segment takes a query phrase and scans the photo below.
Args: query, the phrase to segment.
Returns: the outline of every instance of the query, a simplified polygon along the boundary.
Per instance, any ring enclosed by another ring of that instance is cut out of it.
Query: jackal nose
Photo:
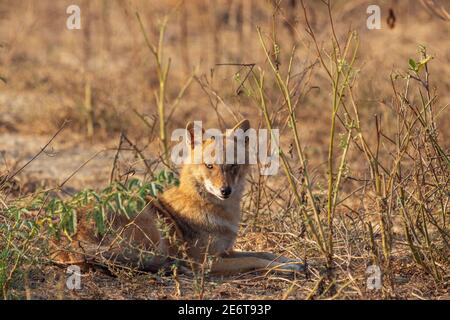
[[[228,187],[222,187],[220,190],[221,194],[225,197],[228,197],[231,193],[232,190],[231,187],[227,186]]]

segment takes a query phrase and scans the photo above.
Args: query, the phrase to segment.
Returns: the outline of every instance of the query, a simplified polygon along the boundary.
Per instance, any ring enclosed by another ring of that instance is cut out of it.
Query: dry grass
[[[131,1],[86,1],[82,4],[83,30],[70,31],[65,28],[67,2],[3,1],[0,5],[0,75],[8,81],[0,84],[0,173],[5,177],[0,200],[0,278],[3,298],[131,299],[136,298],[367,299],[448,299],[449,187],[449,128],[448,94],[450,87],[449,23],[432,16],[418,3],[395,3],[396,23],[392,30],[384,23],[390,2],[381,1],[383,30],[367,30],[366,24],[368,1],[334,1],[330,7],[320,1],[305,1],[305,12],[300,1],[198,1],[185,2]],[[39,217],[9,215],[8,210],[20,201],[25,209],[45,189],[49,197],[65,198],[77,190],[106,187],[111,177],[123,181],[133,174],[147,181],[162,168],[170,130],[185,126],[186,120],[203,120],[205,126],[226,128],[242,117],[250,118],[252,126],[280,128],[282,157],[279,175],[264,177],[253,171],[243,203],[243,217],[237,249],[271,251],[308,261],[311,270],[298,278],[251,273],[237,277],[221,278],[178,275],[156,275],[119,272],[113,277],[100,270],[91,270],[83,276],[81,292],[65,289],[65,271],[48,263],[45,250],[46,232],[20,221],[30,221],[39,225]],[[378,290],[367,290],[367,266],[377,264],[383,272],[383,287]],[[41,154],[15,175],[49,140],[66,118],[71,121]],[[418,62],[429,56],[434,56],[416,71],[407,63],[410,58]],[[117,154],[121,133],[128,137]],[[164,34],[158,22],[165,22]]]

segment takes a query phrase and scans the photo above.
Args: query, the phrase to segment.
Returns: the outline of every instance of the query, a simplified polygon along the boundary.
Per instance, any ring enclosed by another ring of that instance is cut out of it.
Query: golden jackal
[[[184,164],[181,171],[179,186],[167,190],[157,199],[150,199],[147,207],[132,218],[117,214],[108,216],[108,227],[111,232],[101,237],[96,234],[94,222],[88,219],[89,209],[78,214],[78,231],[70,240],[64,241],[69,244],[64,249],[62,240],[58,242],[53,258],[56,262],[68,264],[76,263],[80,264],[99,260],[151,271],[155,271],[175,261],[185,264],[190,261],[191,268],[206,261],[205,255],[212,256],[211,273],[222,274],[229,274],[249,271],[274,269],[285,271],[299,271],[304,268],[300,263],[271,253],[261,252],[237,252],[232,249],[238,233],[240,218],[240,204],[247,172],[249,168],[249,164],[226,163],[220,164],[206,163],[203,158],[199,163]],[[188,146],[192,158],[194,151],[194,125],[190,122],[187,126]],[[243,120],[232,129],[231,134],[240,128],[244,132],[250,128],[249,120]],[[201,138],[202,148],[217,143],[216,139],[205,139]],[[245,148],[248,153],[248,141]],[[230,138],[230,134],[222,139]]]

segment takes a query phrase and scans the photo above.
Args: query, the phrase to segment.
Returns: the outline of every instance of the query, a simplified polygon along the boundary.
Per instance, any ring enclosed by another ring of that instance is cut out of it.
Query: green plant
[[[164,169],[158,173],[153,181],[143,182],[137,179],[133,179],[125,183],[115,182],[99,192],[90,189],[81,191],[70,197],[62,199],[52,197],[49,190],[41,192],[31,196],[15,200],[1,211],[0,236],[0,286],[3,298],[7,298],[9,285],[24,265],[31,265],[34,261],[47,260],[46,250],[48,242],[52,237],[60,238],[63,234],[70,238],[77,230],[77,211],[88,208],[88,219],[94,219],[97,233],[103,235],[106,231],[106,211],[131,217],[142,211],[148,203],[147,196],[155,197],[168,186],[178,185],[179,181],[173,173]]]
[[[167,23],[170,17],[178,8],[176,5],[169,14],[165,15],[159,26],[159,36],[158,45],[156,46],[151,43],[146,32],[142,21],[138,12],[135,13],[147,46],[149,49],[155,61],[158,76],[159,88],[158,94],[155,91],[155,98],[157,105],[159,120],[159,134],[163,149],[163,158],[166,164],[169,164],[169,142],[167,136],[167,122],[171,117],[181,99],[192,82],[194,78],[192,74],[185,83],[172,103],[170,111],[166,117],[166,99],[167,83],[171,62],[169,57],[166,61],[164,54],[164,40]]]

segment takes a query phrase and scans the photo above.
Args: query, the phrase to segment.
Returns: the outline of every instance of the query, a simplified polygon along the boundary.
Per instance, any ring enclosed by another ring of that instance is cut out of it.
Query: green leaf
[[[163,183],[165,182],[165,171],[161,171],[158,176],[158,182]]]
[[[163,187],[159,184],[155,182],[152,182],[150,185],[150,194],[154,197],[155,197],[159,194],[158,193],[163,191]]]
[[[115,200],[116,199],[117,208],[129,219],[130,219],[130,217],[128,213],[123,204],[121,193],[118,193],[117,192]]]
[[[129,190],[133,189],[134,186],[139,187],[140,183],[141,182],[137,179],[133,179],[129,182],[128,187]]]
[[[410,58],[408,62],[409,64],[409,66],[412,71],[416,71],[417,72],[418,70],[416,61],[411,58]]]
[[[105,231],[106,231],[105,224],[105,213],[103,205],[100,209],[95,210],[93,215],[95,223],[96,223],[97,231],[100,235],[104,235]]]

